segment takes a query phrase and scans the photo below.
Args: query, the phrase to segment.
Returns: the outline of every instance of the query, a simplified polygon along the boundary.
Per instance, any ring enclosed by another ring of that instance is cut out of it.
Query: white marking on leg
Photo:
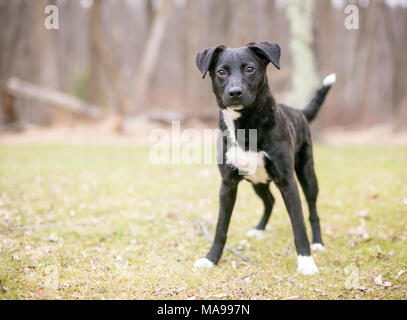
[[[303,275],[313,275],[318,273],[319,271],[317,266],[316,265],[312,256],[304,256],[298,255],[297,260],[298,265],[297,272]]]
[[[202,258],[195,261],[194,266],[196,268],[204,268],[209,269],[214,267],[216,265],[213,262],[206,258]]]
[[[264,232],[263,230],[253,229],[246,232],[246,236],[250,238],[263,238],[264,236]]]
[[[337,74],[333,73],[329,75],[324,78],[323,82],[323,86],[329,86],[333,85],[336,81],[336,75]]]
[[[320,243],[315,243],[311,244],[311,250],[316,252],[320,251],[324,251],[327,249]]]

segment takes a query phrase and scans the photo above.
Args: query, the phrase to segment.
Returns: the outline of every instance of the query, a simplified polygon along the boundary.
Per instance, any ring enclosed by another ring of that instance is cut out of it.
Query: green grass
[[[296,257],[290,223],[278,191],[272,187],[277,203],[263,239],[246,239],[244,234],[256,224],[261,215],[262,205],[247,182],[242,181],[228,236],[228,246],[240,249],[242,254],[255,262],[249,264],[227,250],[215,269],[202,271],[193,269],[193,262],[206,254],[210,244],[202,234],[197,219],[204,220],[212,236],[215,226],[218,206],[217,195],[220,180],[216,165],[153,165],[148,162],[148,147],[70,146],[2,146],[0,151],[0,299],[100,299],[104,298],[149,299],[281,299],[293,296],[306,299],[407,299],[407,272],[396,278],[400,270],[407,270],[407,204],[402,202],[407,196],[407,147],[315,147],[315,158],[320,190],[318,206],[327,251],[313,254],[320,271],[319,275],[306,277],[296,274]],[[352,289],[344,284],[349,276],[345,271],[348,265],[358,269],[358,283]],[[349,229],[362,225],[370,235],[368,239],[349,233]],[[392,284],[388,287],[375,284],[373,279],[379,275]],[[358,217],[366,208],[369,212],[366,218]],[[26,226],[22,230],[15,226]]]

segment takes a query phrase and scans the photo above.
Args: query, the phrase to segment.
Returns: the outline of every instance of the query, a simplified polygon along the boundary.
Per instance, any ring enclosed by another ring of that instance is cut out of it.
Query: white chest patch
[[[244,178],[256,184],[262,183],[266,183],[270,180],[265,167],[264,158],[265,154],[264,151],[256,152],[243,150],[237,143],[234,121],[240,117],[240,113],[237,111],[226,109],[222,111],[225,123],[229,132],[230,145],[226,153],[226,163],[238,169],[240,174],[244,175]]]

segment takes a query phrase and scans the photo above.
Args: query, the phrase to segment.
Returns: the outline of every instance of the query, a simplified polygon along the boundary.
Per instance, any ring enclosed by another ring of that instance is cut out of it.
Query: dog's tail
[[[322,86],[319,90],[317,90],[314,96],[307,106],[302,110],[302,112],[305,116],[307,118],[308,122],[311,122],[316,116],[320,108],[323,103],[328,92],[331,87],[336,81],[336,74],[334,73],[325,77],[323,81]]]

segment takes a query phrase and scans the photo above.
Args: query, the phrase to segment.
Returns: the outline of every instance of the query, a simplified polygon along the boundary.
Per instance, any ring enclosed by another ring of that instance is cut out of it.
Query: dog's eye
[[[254,73],[255,69],[252,67],[249,66],[245,68],[245,70],[246,72],[252,74],[250,73]]]
[[[218,76],[223,77],[225,77],[227,73],[226,72],[224,69],[221,69],[217,71]]]

